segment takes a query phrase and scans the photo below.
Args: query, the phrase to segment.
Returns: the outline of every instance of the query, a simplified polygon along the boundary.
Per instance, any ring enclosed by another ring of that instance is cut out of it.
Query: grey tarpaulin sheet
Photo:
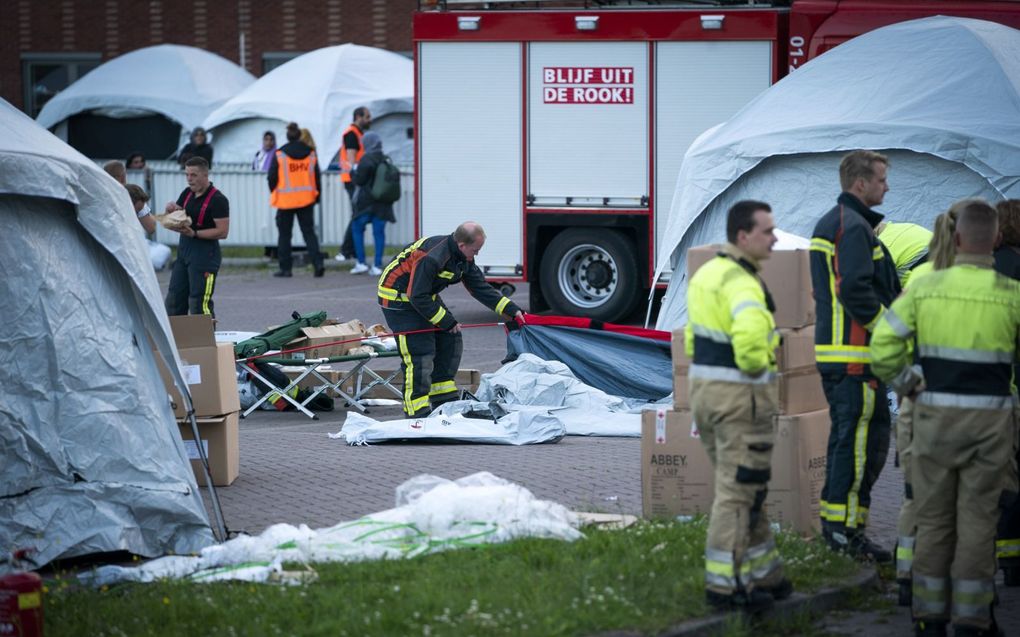
[[[510,410],[543,405],[561,422],[568,435],[641,437],[641,411],[672,403],[672,394],[654,403],[638,399],[614,396],[583,383],[562,362],[542,360],[531,354],[521,354],[516,361],[510,362],[494,373],[483,375],[476,395],[480,401],[494,401]]]
[[[197,551],[213,543],[212,532],[156,365],[153,344],[170,363],[171,372],[183,387],[157,282],[126,191],[94,164],[0,100],[0,244],[0,381],[4,394],[0,404],[0,550],[31,549],[31,561],[39,566],[58,558],[121,550],[147,556]]]
[[[468,418],[464,414],[473,410],[490,412],[487,404],[473,401],[458,401],[441,406],[428,417],[379,421],[353,411],[348,412],[341,433],[329,434],[331,438],[343,438],[348,444],[355,445],[394,441],[444,441],[483,444],[522,445],[558,442],[566,433],[563,425],[550,410],[541,407],[519,408],[507,413],[498,412],[495,418]]]
[[[507,359],[511,360],[524,353],[530,353],[546,361],[561,361],[582,382],[614,396],[656,401],[672,393],[672,363],[668,333],[663,340],[600,329],[526,323],[507,332]],[[559,317],[541,317],[547,321]]]

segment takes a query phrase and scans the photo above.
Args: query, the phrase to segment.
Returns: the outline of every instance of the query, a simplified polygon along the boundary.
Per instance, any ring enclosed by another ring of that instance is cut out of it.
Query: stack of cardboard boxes
[[[762,277],[770,289],[776,305],[775,319],[783,338],[777,357],[779,376],[779,415],[772,461],[772,474],[766,506],[771,520],[807,535],[819,529],[819,494],[824,481],[829,422],[828,409],[814,359],[814,307],[807,250],[775,251],[771,258],[763,263]],[[642,439],[642,477],[643,509],[645,517],[665,517],[709,513],[714,489],[713,471],[691,416],[688,389],[688,370],[690,362],[684,351],[684,334],[682,329],[673,332],[674,410],[646,411],[643,416]],[[719,246],[701,246],[688,251],[688,271],[691,275],[718,252]]]
[[[170,316],[171,327],[177,346],[185,381],[188,385],[194,406],[202,445],[207,456],[214,486],[227,486],[237,478],[239,471],[238,413],[240,408],[235,371],[233,343],[216,343],[211,317],[203,315]],[[186,419],[187,412],[183,398],[175,386],[167,369],[157,356],[159,368],[171,399],[173,408],[198,484],[204,486],[205,482],[197,447],[190,424]]]

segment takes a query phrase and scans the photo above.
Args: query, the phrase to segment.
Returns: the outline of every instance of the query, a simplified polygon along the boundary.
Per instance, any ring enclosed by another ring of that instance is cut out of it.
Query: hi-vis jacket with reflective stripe
[[[275,188],[271,191],[270,204],[274,208],[290,210],[312,206],[319,199],[317,157],[313,150],[304,158],[289,157],[282,148],[276,152],[275,160],[270,166],[276,165],[278,171]]]
[[[902,287],[906,287],[906,282],[912,270],[928,260],[929,245],[933,236],[932,232],[922,226],[911,223],[886,223],[879,236],[879,240],[884,244],[891,254]]]
[[[900,293],[901,287],[891,255],[872,230],[882,219],[882,215],[870,209],[852,194],[845,192],[838,197],[837,205],[823,216],[816,225],[811,242],[810,264],[816,308],[816,363],[821,372],[843,373],[858,376],[870,376],[870,355],[868,347],[870,334],[884,311]]]
[[[685,350],[692,360],[689,377],[747,383],[764,383],[772,380],[776,368],[775,351],[780,342],[764,284],[756,274],[758,266],[736,247],[728,243],[717,257],[707,262],[691,278],[688,289],[688,323],[685,327]]]
[[[875,375],[885,380],[894,379],[911,361],[907,342],[916,338],[916,352],[924,374],[925,388],[917,399],[918,404],[975,409],[1004,409],[1015,405],[1017,399],[1011,386],[1012,368],[1020,341],[1020,283],[992,270],[992,258],[963,254],[957,256],[953,267],[918,278],[888,310],[875,330],[871,344],[872,364]]]
[[[405,248],[384,270],[379,280],[378,299],[383,308],[396,309],[412,308],[431,323],[444,330],[452,329],[458,322],[447,310],[438,294],[451,285],[462,282],[472,296],[497,313],[512,316],[521,310],[508,298],[503,296],[486,281],[483,274],[474,261],[466,259],[451,235],[440,235],[420,239]]]

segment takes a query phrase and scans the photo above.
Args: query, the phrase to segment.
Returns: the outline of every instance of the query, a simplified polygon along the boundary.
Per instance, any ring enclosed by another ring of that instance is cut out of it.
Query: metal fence
[[[247,164],[216,164],[210,174],[210,179],[230,202],[230,235],[220,244],[234,246],[276,246],[275,210],[269,206],[269,194],[265,172],[254,172]],[[322,174],[322,192],[320,203],[316,208],[316,229],[321,245],[339,245],[351,216],[350,201],[337,172],[329,171]],[[175,162],[150,162],[148,171],[129,171],[128,181],[143,186],[151,196],[150,205],[155,213],[162,213],[167,202],[175,201],[186,185],[183,172]],[[414,186],[413,171],[408,167],[401,167],[401,199],[393,205],[397,222],[387,226],[386,239],[388,245],[406,245],[414,240]],[[178,234],[158,227],[154,240],[168,244],[177,244]],[[293,240],[294,246],[303,246],[304,242],[299,229],[295,226]]]

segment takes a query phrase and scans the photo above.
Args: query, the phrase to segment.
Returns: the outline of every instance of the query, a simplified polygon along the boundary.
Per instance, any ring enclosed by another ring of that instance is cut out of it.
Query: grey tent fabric
[[[725,216],[730,205],[745,197],[771,203],[778,228],[808,237],[817,218],[833,205],[839,193],[838,162],[843,154],[859,148],[879,150],[891,158],[888,196],[878,210],[894,221],[909,221],[928,226],[950,203],[963,197],[980,196],[993,200],[1020,197],[1020,30],[980,20],[939,16],[892,25],[864,34],[816,58],[763,93],[726,122],[704,133],[691,145],[683,161],[657,263],[657,275],[672,268],[670,283],[656,322],[657,329],[672,329],[686,320],[686,248],[725,240]]]
[[[614,396],[656,401],[672,393],[672,367],[670,342],[597,329],[547,325],[524,324],[507,332],[507,359],[512,360],[524,353],[530,353],[543,360],[560,361],[582,382]]]
[[[39,566],[59,558],[122,550],[146,556],[197,551],[213,543],[213,535],[155,360],[163,357],[178,385],[185,388],[157,283],[125,189],[94,164],[0,100],[0,251],[0,325],[0,385],[5,393],[0,405],[0,547],[30,549],[32,562]]]

